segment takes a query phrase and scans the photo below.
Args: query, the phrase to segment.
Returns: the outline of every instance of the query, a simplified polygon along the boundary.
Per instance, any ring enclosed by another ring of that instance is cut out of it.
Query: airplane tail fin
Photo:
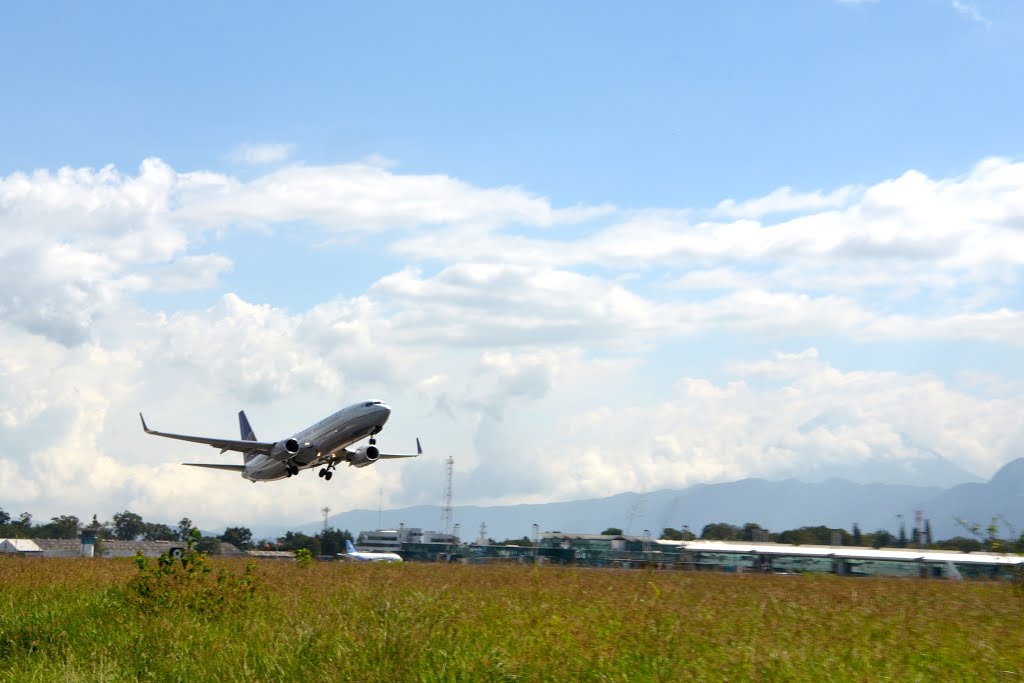
[[[245,414],[244,409],[238,413],[239,424],[242,440],[251,441],[255,441],[257,440],[253,430]]]
[[[352,554],[356,552],[356,551],[351,541],[351,540],[346,539],[346,553],[348,554]]]

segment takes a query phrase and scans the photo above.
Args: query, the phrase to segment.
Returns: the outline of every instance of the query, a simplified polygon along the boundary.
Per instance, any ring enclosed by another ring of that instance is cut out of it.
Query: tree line
[[[126,510],[114,514],[111,520],[102,522],[94,515],[91,522],[83,524],[75,515],[60,515],[45,523],[35,524],[30,513],[24,511],[16,519],[0,507],[0,538],[23,538],[76,539],[81,529],[93,530],[99,540],[150,541],[186,541],[195,526],[189,518],[183,518],[173,527],[163,523],[146,522],[139,514]],[[327,528],[312,536],[299,532],[289,531],[277,539],[254,539],[250,529],[243,526],[227,527],[222,534],[214,536],[201,536],[196,548],[201,552],[219,553],[221,543],[229,543],[242,550],[258,549],[292,551],[307,549],[314,555],[334,555],[345,551],[345,540],[354,540],[350,531]]]
[[[895,535],[884,528],[864,534],[856,523],[850,531],[824,526],[807,526],[773,533],[756,523],[749,522],[741,526],[722,522],[707,524],[701,530],[699,539],[744,542],[771,542],[796,545],[833,545],[836,539],[842,546],[944,549],[965,552],[979,551],[1024,552],[1024,533],[1017,537],[1013,529],[1008,529],[1009,538],[1001,538],[999,519],[986,526],[962,523],[966,534],[936,541],[932,536],[930,521],[926,520],[922,530],[913,529],[908,536],[903,525]],[[94,515],[90,523],[84,524],[74,515],[60,515],[43,524],[34,524],[30,513],[24,511],[15,519],[0,507],[0,537],[75,539],[82,528],[95,530],[99,539],[163,541],[185,541],[194,527],[190,518],[182,518],[175,527],[160,523],[147,522],[139,515],[127,510],[114,514],[110,521],[100,523]],[[275,539],[254,539],[249,527],[228,527],[221,535],[201,537],[197,548],[204,552],[219,552],[220,542],[229,543],[242,550],[309,550],[314,556],[344,553],[346,540],[355,540],[350,531],[327,528],[313,535],[290,531]],[[659,540],[694,540],[699,537],[687,528],[679,529],[665,527]],[[496,545],[532,545],[532,539],[525,537],[491,542]],[[622,529],[612,527],[604,530],[603,535],[623,535]]]

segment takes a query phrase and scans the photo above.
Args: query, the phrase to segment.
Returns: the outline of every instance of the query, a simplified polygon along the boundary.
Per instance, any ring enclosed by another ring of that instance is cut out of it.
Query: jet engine
[[[380,456],[380,453],[376,446],[363,446],[355,450],[349,457],[349,465],[359,468],[370,465],[376,462]]]
[[[287,438],[275,444],[270,455],[276,460],[289,460],[299,453],[301,447],[298,441],[294,438]]]

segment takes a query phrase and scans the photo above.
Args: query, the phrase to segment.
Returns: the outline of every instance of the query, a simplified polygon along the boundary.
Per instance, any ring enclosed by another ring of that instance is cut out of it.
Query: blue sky
[[[1007,0],[804,0],[785,3],[533,3],[524,5],[196,3],[156,8],[135,3],[17,5],[0,8],[0,253],[5,389],[0,389],[0,506],[9,511],[110,515],[125,507],[172,522],[181,512],[208,526],[315,518],[319,506],[373,506],[382,488],[389,505],[439,502],[444,455],[456,456],[461,503],[555,500],[754,476],[822,476],[836,462],[894,462],[913,474],[925,452],[937,452],[969,474],[985,477],[1024,450],[1020,273],[1024,255],[1024,144],[1021,131],[1024,5]],[[328,493],[320,480],[255,487],[173,464],[202,455],[142,439],[132,419],[141,407],[159,429],[233,434],[232,415],[246,406],[260,436],[285,435],[364,395],[383,396],[397,407],[389,429],[397,443],[422,435],[435,459],[358,471]],[[53,482],[53,457],[69,472]]]
[[[299,9],[272,4],[196,4],[159,10],[126,4],[5,7],[0,54],[5,64],[21,64],[5,74],[2,171],[66,165],[134,167],[145,156],[158,156],[177,168],[225,168],[224,154],[241,142],[285,141],[307,163],[330,163],[377,154],[396,160],[406,172],[443,172],[482,185],[522,184],[560,203],[611,201],[623,206],[705,205],[729,196],[759,196],[783,183],[805,189],[878,181],[913,167],[928,173],[955,174],[984,156],[1019,155],[1020,90],[1014,84],[1024,62],[1019,47],[1024,10],[1015,2],[976,3],[988,23],[973,21],[942,0],[848,3],[808,0],[790,3],[651,3],[640,9],[612,3],[538,3],[525,7],[483,8],[476,3],[308,4]]]

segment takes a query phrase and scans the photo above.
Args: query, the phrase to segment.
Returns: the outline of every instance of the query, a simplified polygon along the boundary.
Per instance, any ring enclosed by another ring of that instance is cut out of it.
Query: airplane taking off
[[[275,442],[261,442],[257,440],[244,411],[238,412],[241,440],[221,439],[166,433],[150,429],[140,413],[143,428],[146,433],[163,437],[204,444],[220,449],[221,453],[231,450],[243,453],[243,465],[228,465],[197,463],[181,463],[184,465],[239,472],[243,478],[253,481],[271,481],[297,475],[300,470],[320,467],[319,476],[329,481],[337,464],[345,462],[357,468],[371,465],[380,459],[392,459],[416,457],[422,454],[419,439],[415,440],[417,453],[406,455],[382,454],[376,446],[375,435],[380,432],[390,416],[391,408],[381,401],[365,401],[347,407],[288,438]],[[368,436],[370,444],[351,450],[346,447]]]
[[[384,552],[379,552],[357,551],[350,540],[346,540],[346,552],[343,556],[357,561],[372,562],[403,562],[402,558],[396,553]]]

